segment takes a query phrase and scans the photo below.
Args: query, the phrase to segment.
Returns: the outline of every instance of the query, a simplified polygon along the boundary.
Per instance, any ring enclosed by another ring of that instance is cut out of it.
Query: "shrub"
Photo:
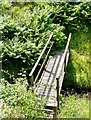
[[[12,84],[14,85],[9,84],[6,80],[2,79],[1,80],[0,86],[2,89],[0,90],[1,96],[1,100],[0,100],[2,104],[1,105],[1,118],[34,118],[32,117],[39,118],[46,117],[46,115],[43,111],[39,110],[44,108],[43,105],[45,100],[42,100],[39,102],[37,97],[34,95],[36,95],[34,92],[34,94],[30,91],[27,92],[26,86],[27,84],[26,77],[25,79],[19,78],[18,80],[17,78],[16,84]]]

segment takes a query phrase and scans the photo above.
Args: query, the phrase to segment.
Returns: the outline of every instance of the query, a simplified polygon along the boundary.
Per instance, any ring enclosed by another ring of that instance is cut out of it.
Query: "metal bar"
[[[41,58],[44,53],[44,52],[46,49],[53,35],[53,33],[52,33],[49,38],[49,39],[46,44],[42,52],[39,57],[32,70],[29,75],[29,76],[33,76],[32,75],[34,72]]]
[[[67,44],[65,49],[64,54],[61,60],[61,64],[60,67],[62,70],[62,66],[64,63],[65,57],[68,49],[71,37],[71,32],[69,35]],[[58,72],[56,76],[56,78],[59,78],[61,73]]]
[[[44,65],[46,61],[51,49],[53,45],[53,42],[49,49],[46,56],[44,62],[43,60],[43,64],[42,64],[40,69],[35,79],[34,84],[35,84],[38,79],[39,76]]]

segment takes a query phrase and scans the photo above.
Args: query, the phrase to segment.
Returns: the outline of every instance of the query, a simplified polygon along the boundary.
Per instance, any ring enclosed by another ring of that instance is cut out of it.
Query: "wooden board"
[[[64,54],[64,51],[60,51],[62,52],[57,52],[54,56],[49,59],[45,67],[45,70],[44,70],[40,79],[38,82],[39,85],[38,85],[36,90],[37,94],[37,96],[39,99],[46,98],[48,99],[50,103],[48,103],[48,107],[49,105],[53,106],[54,104],[57,105],[57,85],[56,74],[58,74],[58,72],[61,73],[60,82],[59,80],[60,90],[61,90],[63,80],[64,74],[64,65],[61,70],[60,68],[61,62],[61,60]]]

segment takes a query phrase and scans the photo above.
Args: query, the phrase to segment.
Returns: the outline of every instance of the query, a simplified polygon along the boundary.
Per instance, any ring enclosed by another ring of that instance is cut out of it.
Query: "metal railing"
[[[61,76],[62,68],[64,73],[62,74],[65,74],[66,69],[68,61],[70,51],[71,43],[71,34],[70,32],[68,39],[65,50],[64,49],[63,57],[61,58],[60,71],[61,72],[58,71],[57,75],[56,73],[57,86],[57,99],[58,105],[57,105],[59,109],[59,99],[60,89],[58,88],[60,88],[59,84],[60,80],[59,82]],[[64,65],[64,70],[63,68]]]
[[[42,70],[45,66],[45,63],[47,59],[51,49],[53,45],[53,33],[52,33],[49,38],[45,46],[44,47],[44,48],[41,53],[39,57],[34,66],[29,75],[30,79],[31,86],[33,86],[37,81]],[[38,72],[36,77],[34,81],[34,73],[42,57],[43,55],[43,62],[41,66],[39,71]],[[46,56],[45,57],[45,52],[51,40],[52,40],[52,42],[51,46],[50,46]]]

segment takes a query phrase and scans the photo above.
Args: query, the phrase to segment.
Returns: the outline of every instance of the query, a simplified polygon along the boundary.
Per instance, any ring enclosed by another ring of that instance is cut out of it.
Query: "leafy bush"
[[[40,54],[50,35],[53,30],[54,30],[54,39],[56,47],[62,46],[62,45],[58,43],[64,42],[65,37],[66,38],[64,33],[62,32],[64,29],[64,27],[59,25],[60,24],[54,24],[50,23],[49,25],[49,18],[51,14],[52,11],[49,6],[45,6],[47,7],[44,9],[40,9],[38,5],[37,7],[34,8],[33,13],[30,14],[30,11],[27,11],[21,14],[19,20],[17,19],[12,20],[12,19],[11,15],[9,20],[7,15],[6,14],[3,18],[2,16],[2,42],[3,40],[2,44],[3,48],[2,49],[3,69],[8,70],[9,70],[10,75],[11,74],[15,73],[14,74],[16,78],[19,71],[20,71],[22,67],[27,71],[27,73],[28,75],[32,68]],[[19,60],[19,69],[11,70],[12,67],[13,69],[13,64],[17,63]],[[10,66],[6,67],[8,63],[9,65]],[[12,64],[11,66],[11,62],[12,60]]]
[[[55,2],[43,4],[44,3],[37,3],[35,2],[27,4],[28,3],[19,3],[17,7],[14,3],[11,4],[2,2],[2,22],[1,26],[2,30],[2,52],[1,56],[3,61],[3,68],[5,71],[9,70],[9,73],[15,76],[16,77],[18,77],[18,72],[23,68],[25,69],[27,76],[31,70],[39,56],[51,33],[54,32],[54,45],[55,47],[53,49],[61,48],[62,50],[65,46],[66,42],[66,33],[70,31],[76,30],[80,27],[81,23],[86,21],[90,22],[91,17],[90,16],[90,2],[78,3],[71,3],[61,2],[57,3]],[[7,78],[8,80],[8,76],[6,74]]]
[[[39,118],[46,117],[46,114],[42,111],[39,110],[45,108],[41,105],[43,105],[45,100],[42,100],[39,102],[37,97],[30,91],[27,92],[26,88],[27,82],[25,78],[25,80],[21,78],[22,79],[18,78],[20,79],[17,79],[16,84],[10,85],[12,84],[9,84],[6,80],[2,79],[1,80],[0,86],[1,90],[0,89],[1,96],[1,100],[0,98],[1,104],[1,113],[0,118],[34,118],[32,117]]]

